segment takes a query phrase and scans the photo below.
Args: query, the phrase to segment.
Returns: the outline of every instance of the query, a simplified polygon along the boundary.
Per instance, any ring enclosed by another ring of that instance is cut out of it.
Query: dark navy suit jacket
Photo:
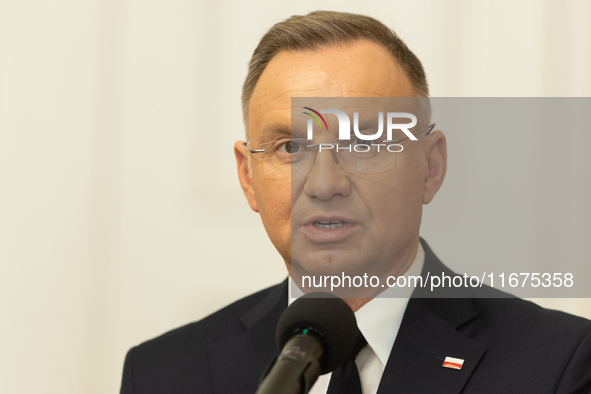
[[[520,393],[591,393],[591,321],[560,312],[544,309],[532,303],[516,298],[413,298],[409,302],[380,384],[378,394],[401,393]],[[275,329],[280,316],[287,306],[287,281],[242,299],[199,321],[174,330],[131,349],[126,356],[121,389],[121,394],[255,394],[262,371],[276,354]],[[445,271],[449,276],[454,274],[439,261],[422,239],[425,252],[424,274],[428,271],[435,273]],[[442,368],[445,356],[465,359],[462,370]],[[454,293],[452,297],[470,297],[470,293]],[[474,289],[460,289],[453,291],[468,292]],[[497,292],[490,288],[479,291]]]

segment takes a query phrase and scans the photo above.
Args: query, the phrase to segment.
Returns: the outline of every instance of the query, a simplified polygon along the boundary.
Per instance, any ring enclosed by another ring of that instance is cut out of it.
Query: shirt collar
[[[399,329],[412,290],[411,288],[407,296],[403,298],[397,297],[388,297],[388,290],[384,291],[379,297],[371,300],[355,312],[358,327],[370,346],[385,367],[388,359]],[[424,263],[425,252],[419,241],[417,253],[410,267],[403,276],[420,276]],[[288,305],[304,294],[297,286],[293,285],[290,277],[288,283]],[[291,297],[293,288],[295,297]]]

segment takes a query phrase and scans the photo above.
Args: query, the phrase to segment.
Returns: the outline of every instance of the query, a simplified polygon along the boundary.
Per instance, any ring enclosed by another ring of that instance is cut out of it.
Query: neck
[[[417,236],[417,241],[412,249],[411,248],[406,256],[399,260],[403,264],[395,264],[390,271],[383,275],[380,275],[382,281],[388,276],[394,276],[396,277],[404,275],[412,265],[417,255],[420,241],[419,241]],[[351,308],[355,312],[358,310],[386,289],[387,288],[375,288],[375,294],[369,294],[365,293],[366,297],[341,297]],[[291,265],[286,263],[290,275],[292,275]],[[297,286],[298,282],[296,278],[295,282]]]
[[[406,260],[405,264],[399,266],[395,266],[395,269],[389,274],[397,277],[405,274],[406,273],[414,261],[418,252],[418,242],[410,255]],[[351,308],[354,313],[374,298],[342,298]],[[383,291],[383,289],[376,294],[376,296]]]

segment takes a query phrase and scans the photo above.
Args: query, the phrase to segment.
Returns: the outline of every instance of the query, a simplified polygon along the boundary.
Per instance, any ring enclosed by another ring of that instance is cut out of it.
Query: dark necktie
[[[344,364],[332,372],[327,394],[362,394],[360,379],[355,359],[360,351],[367,343],[367,341],[359,331],[359,335],[351,357],[346,360]]]

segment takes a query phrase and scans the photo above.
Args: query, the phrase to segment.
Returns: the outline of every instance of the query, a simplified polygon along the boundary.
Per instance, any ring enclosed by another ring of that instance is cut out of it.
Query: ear
[[[253,211],[259,212],[252,184],[252,179],[249,175],[248,162],[248,153],[242,145],[242,141],[237,141],[234,146],[234,151],[236,159],[239,182],[250,206]]]
[[[423,151],[425,155],[427,166],[427,170],[424,185],[423,204],[427,204],[431,202],[436,193],[442,185],[446,172],[447,166],[447,150],[445,134],[438,130],[430,134],[424,141]]]

